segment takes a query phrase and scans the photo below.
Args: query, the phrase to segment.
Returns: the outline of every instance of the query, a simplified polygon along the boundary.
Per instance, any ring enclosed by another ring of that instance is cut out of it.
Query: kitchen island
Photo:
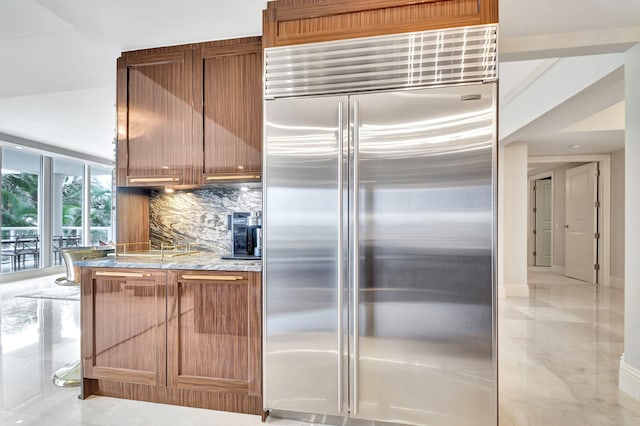
[[[151,256],[112,257],[76,262],[81,268],[81,349],[83,376],[81,396],[99,395],[262,415],[262,319],[261,262],[223,260],[214,254],[201,252],[162,259]]]

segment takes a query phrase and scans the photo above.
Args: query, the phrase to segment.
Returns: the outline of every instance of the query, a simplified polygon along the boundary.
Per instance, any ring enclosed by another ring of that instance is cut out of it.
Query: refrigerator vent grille
[[[269,99],[310,95],[418,87],[456,83],[491,81],[497,79],[497,25],[478,26],[399,34],[265,49],[265,98]]]

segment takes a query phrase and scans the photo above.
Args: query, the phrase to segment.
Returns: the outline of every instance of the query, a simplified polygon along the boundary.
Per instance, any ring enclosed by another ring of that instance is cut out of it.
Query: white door
[[[536,230],[535,237],[536,242],[535,247],[536,256],[535,261],[535,266],[551,266],[552,221],[552,182],[550,178],[545,179],[536,180],[535,187],[536,206],[535,215],[536,220],[535,227]]]
[[[566,170],[566,200],[565,249],[565,274],[570,277],[589,282],[596,283],[596,271],[594,266],[597,262],[596,256],[597,250],[597,241],[596,237],[597,229],[597,163],[590,163],[585,165]]]

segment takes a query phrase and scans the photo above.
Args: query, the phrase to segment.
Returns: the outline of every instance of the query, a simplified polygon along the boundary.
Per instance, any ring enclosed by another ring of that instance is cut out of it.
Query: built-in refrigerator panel
[[[346,160],[340,150],[346,150],[348,103],[346,95],[302,99],[286,99],[265,102],[265,188],[264,255],[263,259],[265,288],[264,404],[268,409],[331,415],[346,414],[347,404],[346,374],[347,367],[346,314],[347,249],[346,196]]]
[[[351,265],[350,414],[352,418],[416,425],[458,425],[479,426],[496,424],[496,377],[494,353],[493,264],[494,210],[495,100],[495,83],[354,95],[350,97],[352,126],[350,175],[351,185],[350,209]]]
[[[265,49],[264,242],[264,408],[277,416],[341,425],[375,425],[486,426],[497,424],[497,385],[494,277],[495,262],[497,25],[475,26],[287,46]]]

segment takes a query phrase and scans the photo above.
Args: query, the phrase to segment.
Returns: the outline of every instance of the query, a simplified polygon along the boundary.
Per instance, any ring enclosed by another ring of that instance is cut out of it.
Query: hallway
[[[499,300],[499,362],[501,426],[640,425],[640,403],[618,390],[618,366],[623,350],[624,294],[621,290],[605,287],[597,287],[557,274],[538,270],[528,272],[530,298],[509,298]]]

